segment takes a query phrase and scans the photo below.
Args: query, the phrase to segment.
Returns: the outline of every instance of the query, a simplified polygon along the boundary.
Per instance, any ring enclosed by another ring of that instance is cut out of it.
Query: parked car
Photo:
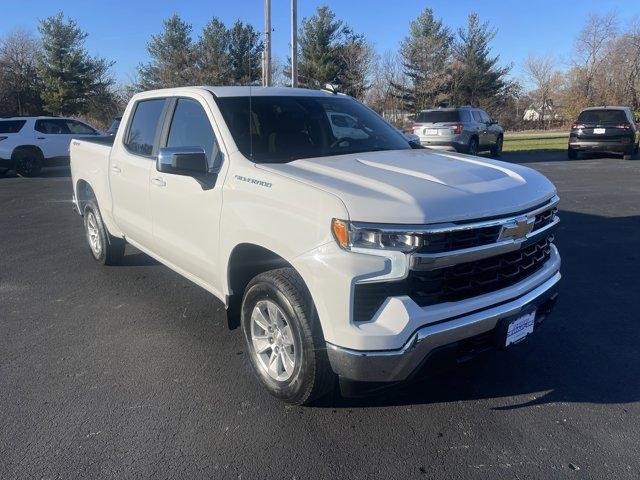
[[[57,166],[68,164],[69,160],[69,145],[72,138],[78,138],[93,137],[103,135],[101,131],[84,122],[73,118],[47,117],[22,117],[0,118],[0,171],[16,170],[19,175],[26,176],[38,175],[43,167]]]
[[[115,117],[114,121],[112,123],[108,129],[105,133],[109,136],[114,136],[116,133],[119,127],[122,117]]]
[[[560,258],[553,241],[558,199],[555,187],[542,174],[523,166],[412,147],[400,132],[364,105],[346,95],[293,88],[185,87],[134,94],[114,138],[72,140],[71,167],[75,209],[82,215],[91,256],[100,264],[118,264],[128,242],[216,296],[227,307],[230,324],[240,323],[248,358],[260,382],[272,394],[289,403],[305,404],[325,394],[335,383],[336,374],[343,382],[395,382],[408,379],[423,366],[446,356],[453,360],[471,357],[479,351],[510,346],[536,330],[553,308],[560,278]],[[356,137],[334,133],[328,111],[353,117],[360,131]]]
[[[466,106],[457,108],[440,108],[424,110],[416,115],[413,126],[413,133],[419,136],[422,145],[429,148],[461,152],[474,155],[482,151],[490,151],[493,156],[500,156],[502,152],[504,131],[501,126],[482,109]]]
[[[576,159],[581,152],[596,152],[620,154],[626,159],[630,159],[633,154],[638,151],[638,147],[640,140],[639,119],[634,117],[633,113],[629,107],[611,106],[585,108],[579,115],[576,121],[571,126],[568,144],[568,159]]]

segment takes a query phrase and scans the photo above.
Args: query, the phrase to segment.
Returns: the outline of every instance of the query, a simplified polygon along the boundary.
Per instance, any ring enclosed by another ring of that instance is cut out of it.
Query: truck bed
[[[103,145],[112,146],[114,142],[115,136],[97,136],[95,137],[85,137],[80,140],[83,142],[94,143]]]

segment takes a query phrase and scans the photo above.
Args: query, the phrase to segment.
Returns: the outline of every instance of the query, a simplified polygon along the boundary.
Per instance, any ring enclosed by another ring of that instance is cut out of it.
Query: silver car
[[[424,110],[416,115],[413,126],[413,133],[420,138],[420,143],[425,147],[466,153],[474,155],[481,151],[490,151],[492,155],[498,156],[502,153],[503,139],[503,128],[483,110],[475,107],[460,107],[458,108],[441,108]]]

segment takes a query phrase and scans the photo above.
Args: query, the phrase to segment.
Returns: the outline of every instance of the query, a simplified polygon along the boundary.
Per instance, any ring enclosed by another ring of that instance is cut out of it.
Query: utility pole
[[[264,6],[265,10],[264,39],[263,62],[263,86],[267,87],[271,86],[271,10],[271,0],[265,0]]]
[[[294,89],[298,87],[298,75],[297,66],[298,68],[297,53],[298,46],[297,43],[297,0],[291,0],[291,85]]]

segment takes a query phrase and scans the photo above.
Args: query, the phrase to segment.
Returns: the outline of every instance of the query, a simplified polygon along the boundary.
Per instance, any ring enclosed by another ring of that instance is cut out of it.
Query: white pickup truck
[[[544,176],[528,168],[489,159],[417,148],[374,112],[348,96],[329,92],[286,88],[192,87],[145,92],[132,97],[115,137],[71,141],[71,165],[75,207],[83,218],[92,257],[104,264],[117,264],[128,242],[224,301],[231,324],[238,317],[250,361],[259,379],[270,392],[288,403],[307,404],[327,392],[338,378],[351,382],[394,382],[406,380],[442,359],[461,359],[490,348],[501,348],[520,341],[539,326],[555,304],[561,259],[552,239],[558,221],[556,189]],[[330,121],[338,114],[353,119],[353,136]]]

